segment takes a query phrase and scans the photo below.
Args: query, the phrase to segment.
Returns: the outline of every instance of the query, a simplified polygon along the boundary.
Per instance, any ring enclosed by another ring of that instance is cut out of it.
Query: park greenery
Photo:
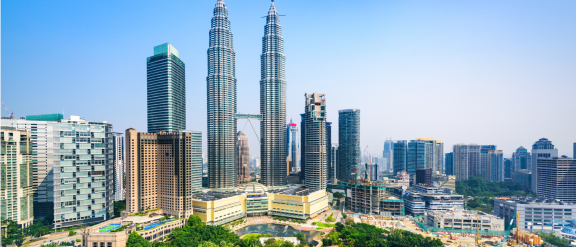
[[[50,215],[35,222],[31,225],[23,229],[18,226],[17,222],[7,219],[2,220],[2,224],[5,231],[3,235],[1,243],[3,246],[9,244],[13,243],[18,246],[21,246],[27,236],[36,237],[36,238],[53,232],[51,226],[53,222],[53,217],[54,216]]]
[[[114,201],[114,216],[116,217],[120,217],[121,214],[120,213],[125,210],[126,206],[126,201],[124,200],[122,201]]]
[[[397,229],[390,231],[382,229],[372,225],[361,223],[349,223],[347,226],[340,223],[336,223],[336,231],[332,231],[322,239],[323,246],[361,246],[384,247],[393,246],[406,247],[410,246],[429,247],[438,247],[443,246],[442,242],[438,239],[434,239],[429,237],[425,237],[411,232]]]
[[[325,221],[328,222],[335,222],[335,220],[333,216],[334,216],[334,213],[331,213],[331,214],[328,218],[327,217]]]
[[[552,245],[558,247],[570,247],[569,240],[561,238],[552,233],[539,232],[535,232],[535,234],[536,234],[542,238],[547,246]]]
[[[480,176],[471,176],[468,180],[460,181],[456,181],[456,193],[462,195],[466,197],[470,196],[475,197],[489,197],[512,196],[535,196],[530,191],[523,188],[519,185],[512,182],[487,182]]]

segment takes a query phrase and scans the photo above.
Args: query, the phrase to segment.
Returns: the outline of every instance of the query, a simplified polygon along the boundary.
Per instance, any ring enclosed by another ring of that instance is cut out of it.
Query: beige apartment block
[[[135,213],[158,208],[162,209],[164,213],[181,217],[187,217],[192,214],[192,194],[201,192],[201,168],[202,164],[201,149],[201,132],[184,131],[177,133],[168,133],[160,131],[156,133],[139,133],[134,129],[127,129],[126,134],[126,154],[127,176],[126,200],[128,213]]]

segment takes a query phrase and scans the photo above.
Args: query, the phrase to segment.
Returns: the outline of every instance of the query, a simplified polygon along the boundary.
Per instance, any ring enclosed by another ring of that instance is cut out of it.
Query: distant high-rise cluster
[[[406,141],[407,140],[396,141],[393,145],[393,165],[394,173],[397,173],[401,171],[405,171],[410,175],[411,181],[414,181],[417,169],[430,169],[433,173],[438,172],[442,173],[443,171],[444,158],[443,145],[441,141],[430,138],[417,138],[416,140]]]

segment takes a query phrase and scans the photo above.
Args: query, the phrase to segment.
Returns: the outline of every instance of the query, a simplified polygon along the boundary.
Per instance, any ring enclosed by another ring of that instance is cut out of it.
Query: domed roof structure
[[[237,189],[238,192],[251,193],[263,193],[267,191],[268,191],[268,187],[259,183],[253,183],[248,183],[239,185]]]

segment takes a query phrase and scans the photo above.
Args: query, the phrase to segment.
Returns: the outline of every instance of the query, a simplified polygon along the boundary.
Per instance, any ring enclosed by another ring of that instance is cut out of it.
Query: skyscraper
[[[452,152],[450,152],[445,154],[445,166],[444,170],[446,175],[454,175],[453,161],[453,157],[454,153]]]
[[[361,161],[360,140],[360,109],[347,109],[345,110],[339,110],[338,127],[339,139],[338,137],[339,144],[337,162],[338,179],[354,179],[353,173],[355,168],[359,170]]]
[[[292,120],[291,119],[289,124],[287,124],[286,133],[287,140],[286,143],[287,146],[286,151],[286,156],[290,158],[292,162],[293,169],[289,171],[292,172],[296,172],[300,162],[299,151],[300,153],[300,147],[297,124],[292,122]]]
[[[286,185],[286,142],[285,138],[286,110],[286,91],[284,46],[279,17],[273,1],[266,19],[266,20],[264,36],[262,40],[261,70],[260,91],[260,108],[262,117],[261,124],[261,183],[268,186]]]
[[[332,122],[327,122],[326,125],[327,145],[327,161],[328,163],[326,168],[327,170],[326,172],[328,181],[333,178],[331,173],[332,161],[331,142],[332,126]]]
[[[306,152],[305,156],[306,160],[306,170],[305,183],[306,187],[312,190],[321,190],[326,188],[327,173],[326,175],[328,161],[327,158],[327,147],[328,149],[326,131],[326,100],[324,94],[314,93],[305,93],[306,102],[305,111],[306,122],[305,126],[306,138]]]
[[[558,149],[555,149],[553,143],[546,138],[541,138],[536,142],[532,145],[532,149],[531,151],[532,157],[531,159],[532,163],[528,169],[532,170],[532,178],[531,189],[533,193],[538,193],[538,170],[536,169],[538,161],[538,159],[547,158],[553,158],[558,157]]]
[[[466,145],[464,144],[455,144],[453,148],[454,157],[453,158],[454,173],[457,181],[461,181],[466,180],[470,177],[480,175],[480,153],[481,149],[479,145],[475,144]]]
[[[1,203],[0,218],[3,220],[7,219],[15,221],[22,228],[32,225],[34,217],[33,204],[33,164],[32,160],[33,150],[33,144],[30,140],[31,132],[24,130],[17,130],[13,127],[8,127],[2,126],[0,139],[2,144],[0,160],[1,166],[0,180],[2,181],[0,189]]]
[[[70,120],[64,120],[61,113],[41,115],[27,116],[26,119],[2,119],[2,125],[28,130],[37,130],[39,134],[45,131],[49,130],[48,138],[32,134],[31,139],[37,146],[37,153],[33,153],[33,159],[37,159],[38,171],[34,171],[34,186],[38,185],[36,192],[39,196],[34,195],[34,212],[36,212],[37,205],[42,214],[50,212],[54,214],[54,228],[58,229],[97,223],[110,219],[113,215],[114,183],[114,152],[112,136],[112,125],[105,122],[89,122],[77,116],[70,116]],[[40,180],[37,184],[36,179]]]
[[[127,173],[126,210],[131,213],[158,208],[162,209],[164,214],[174,215],[182,218],[190,216],[193,212],[192,207],[192,194],[201,192],[202,166],[202,155],[201,132],[191,131],[181,131],[177,133],[168,133],[161,131],[154,133],[139,133],[133,128],[126,130],[126,149],[131,151],[126,152]]]
[[[393,155],[394,159],[393,166],[393,171],[395,175],[399,172],[408,170],[407,169],[407,160],[408,142],[405,140],[401,140],[393,143]]]
[[[395,143],[391,140],[386,140],[384,144],[383,156],[382,157],[386,159],[386,166],[385,164],[386,169],[393,169],[394,160],[393,162],[394,152],[393,143]]]
[[[420,141],[426,143],[425,151],[426,159],[425,157],[426,163],[426,169],[431,168],[433,174],[437,171],[441,173],[444,172],[442,168],[444,161],[443,143],[439,140],[435,140],[432,138],[416,138],[416,141]]]
[[[504,181],[512,181],[514,172],[513,164],[512,159],[506,158],[504,158]]]
[[[492,182],[497,181],[504,181],[504,167],[503,154],[502,150],[489,150],[488,157],[489,161],[490,173],[490,180],[488,180]]]
[[[115,132],[113,135],[114,157],[114,201],[120,201],[124,200],[124,178],[124,140],[123,133],[119,133]]]
[[[300,161],[300,171],[299,176],[302,183],[305,179],[305,170],[306,172],[305,165],[306,143],[305,126],[306,116],[305,112],[304,114],[300,114],[301,118],[301,137],[300,141],[301,143],[301,149],[300,156],[301,154]]]
[[[331,159],[330,176],[332,179],[336,179],[337,177],[337,158],[338,148],[338,144],[332,144],[331,147]]]
[[[491,181],[491,166],[490,162],[489,151],[493,151],[496,150],[496,145],[481,145],[480,150],[481,148],[480,155],[480,174],[485,181]]]
[[[43,217],[54,214],[54,189],[53,168],[58,159],[54,155],[59,148],[54,148],[55,141],[55,137],[59,137],[59,133],[54,131],[54,126],[63,119],[63,114],[44,114],[40,115],[30,115],[23,119],[2,119],[2,126],[10,126],[20,130],[26,130],[37,134],[30,136],[30,141],[36,145],[35,151],[32,155],[32,160],[34,168],[33,174],[34,178],[33,185],[34,200],[33,205],[35,217]]]
[[[432,169],[427,166],[427,153],[426,151],[427,147],[427,143],[417,140],[413,140],[408,143],[407,160],[407,166],[406,171],[410,176],[410,181],[414,181],[416,174],[416,169]]]
[[[225,188],[237,186],[237,165],[235,160],[237,124],[235,114],[237,111],[237,103],[235,69],[235,53],[233,47],[233,36],[226,6],[223,0],[218,0],[214,9],[209,35],[208,62],[207,91],[207,124],[208,128],[207,133],[208,168],[209,188]]]
[[[573,145],[573,157],[571,158],[576,159],[576,141]]]
[[[251,181],[249,165],[249,152],[248,139],[246,135],[240,130],[237,135],[238,140],[237,141],[237,166],[238,174],[237,174],[239,182],[249,182]]]
[[[511,169],[509,173],[510,173],[508,178],[513,178],[516,171],[520,170],[521,169],[530,169],[530,168],[532,164],[531,158],[532,159],[530,152],[526,151],[528,150],[522,146],[521,146],[512,154],[511,163]]]
[[[539,198],[557,199],[567,203],[576,203],[576,171],[576,159],[556,158],[546,158],[534,159],[538,161],[536,167],[537,172],[537,176],[535,180],[538,181],[538,185],[537,194]],[[533,172],[531,176],[535,176]]]
[[[154,55],[147,58],[147,107],[148,129],[148,133],[154,133],[160,130],[171,133],[180,131],[185,129],[186,125],[185,77],[185,64],[179,58],[179,53],[170,43],[165,43],[154,47]]]

